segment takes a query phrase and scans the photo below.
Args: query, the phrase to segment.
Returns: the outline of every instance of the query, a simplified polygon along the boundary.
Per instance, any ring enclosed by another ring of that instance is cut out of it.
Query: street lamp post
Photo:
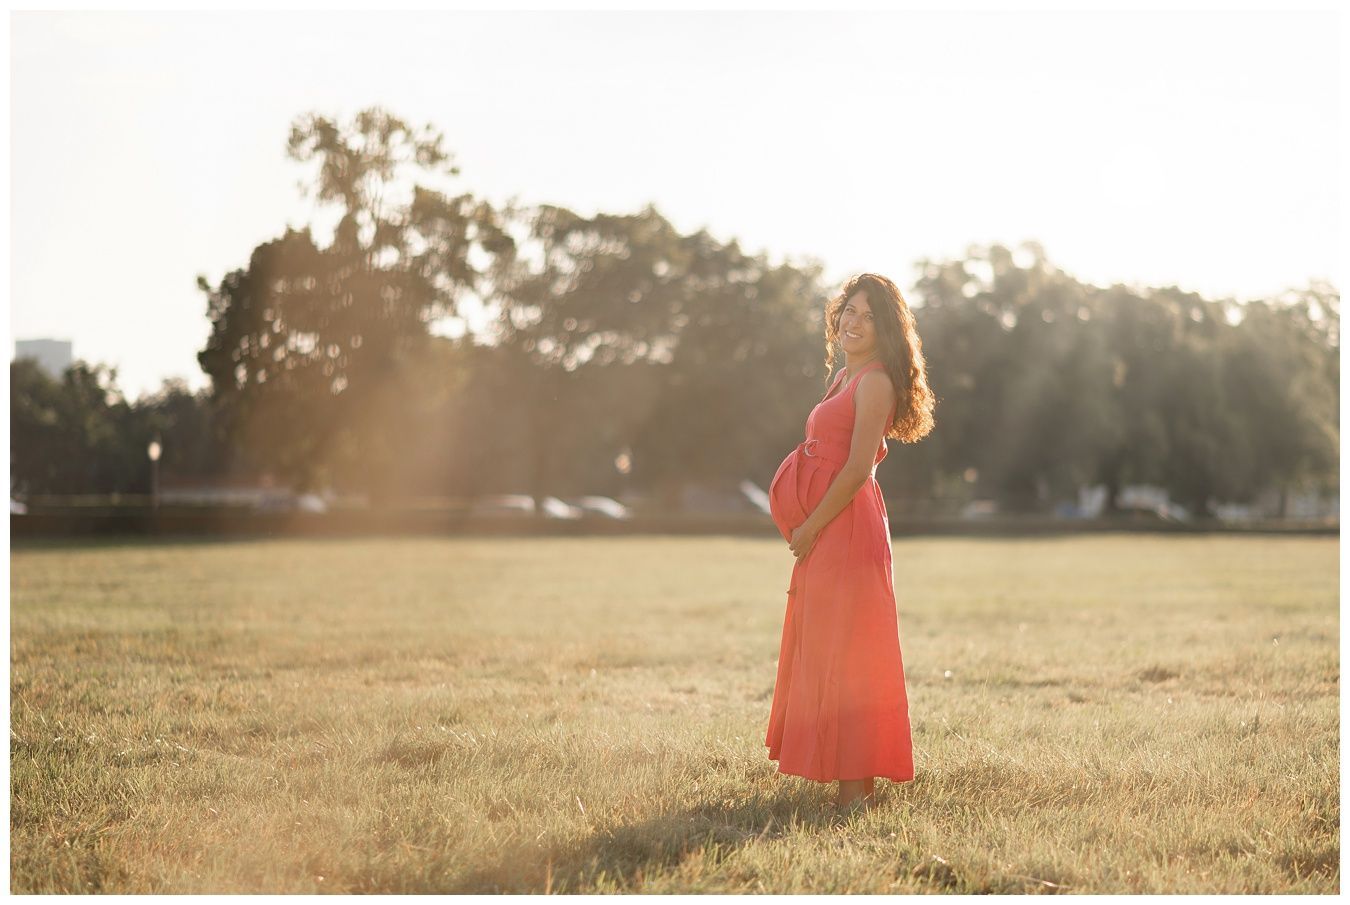
[[[148,454],[151,464],[151,494],[152,508],[158,509],[158,469],[157,464],[161,454],[162,448],[159,434],[156,434],[154,439],[150,443],[148,447]]]
[[[628,497],[629,485],[632,468],[632,452],[629,446],[625,445],[615,458],[615,466],[620,476],[620,501],[626,505],[630,505],[625,501]]]

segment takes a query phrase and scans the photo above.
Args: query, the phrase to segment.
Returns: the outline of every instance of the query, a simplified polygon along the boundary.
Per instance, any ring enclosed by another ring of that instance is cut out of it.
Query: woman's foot
[[[835,810],[837,814],[864,812],[875,804],[874,783],[874,778],[870,777],[864,780],[839,780],[839,789],[835,804]]]
[[[832,815],[832,821],[836,826],[845,823],[854,817],[863,815],[872,809],[873,805],[871,801],[865,797],[859,797],[845,803],[836,803]]]

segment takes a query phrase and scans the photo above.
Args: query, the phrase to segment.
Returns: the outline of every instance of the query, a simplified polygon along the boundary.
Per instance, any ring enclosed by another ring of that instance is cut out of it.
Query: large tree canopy
[[[465,194],[453,198],[407,179],[454,174],[437,133],[418,133],[381,110],[367,110],[346,129],[321,116],[305,116],[295,122],[288,147],[294,160],[319,162],[313,194],[320,202],[339,204],[341,214],[330,245],[320,247],[307,227],[257,247],[246,268],[229,273],[215,288],[199,277],[199,287],[207,294],[212,333],[198,360],[211,379],[220,418],[237,446],[299,486],[319,486],[340,472],[365,471],[373,475],[396,467],[397,439],[416,429],[418,409],[408,364],[427,353],[430,322],[455,314],[463,294],[479,289],[483,273],[472,264],[473,252],[510,259],[513,244],[492,207]],[[389,196],[407,188],[404,205],[391,203]]]
[[[652,205],[633,213],[582,214],[557,204],[494,206],[470,193],[446,189],[459,176],[440,134],[372,107],[344,124],[313,113],[294,120],[286,150],[311,171],[306,192],[336,216],[331,238],[318,239],[313,228],[290,229],[256,247],[246,263],[213,285],[201,277],[211,334],[197,358],[212,384],[208,400],[175,386],[136,406],[119,399],[110,373],[82,365],[53,382],[28,361],[12,366],[12,483],[33,493],[144,489],[144,444],[155,431],[165,436],[165,467],[196,473],[263,468],[294,488],[333,487],[374,496],[527,492],[537,496],[641,490],[675,500],[686,482],[731,487],[748,478],[764,486],[824,388],[823,310],[828,293],[818,263],[773,263],[702,231],[683,235]],[[1339,293],[1324,282],[1244,305],[1167,288],[1087,285],[1052,265],[1036,243],[971,248],[959,259],[921,262],[907,299],[913,308],[938,403],[935,430],[920,445],[896,444],[878,480],[905,512],[953,511],[972,498],[995,499],[1006,508],[1043,511],[1100,482],[1115,505],[1127,485],[1156,484],[1199,514],[1215,503],[1338,484]]]

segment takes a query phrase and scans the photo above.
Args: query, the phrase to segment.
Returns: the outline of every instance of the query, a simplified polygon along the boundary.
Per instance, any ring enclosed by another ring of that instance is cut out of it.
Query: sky
[[[76,358],[117,366],[119,386],[132,400],[176,376],[196,389],[207,383],[195,360],[210,331],[197,274],[215,283],[266,240],[311,223],[322,237],[334,218],[300,193],[312,170],[285,157],[290,123],[308,111],[344,120],[375,104],[410,122],[441,128],[462,175],[444,187],[494,200],[562,204],[584,214],[634,212],[651,202],[683,233],[703,229],[777,261],[819,259],[832,285],[861,270],[881,271],[908,288],[919,260],[961,257],[971,245],[1041,243],[1051,263],[1087,283],[1183,287],[1213,298],[1257,299],[1339,275],[1339,27],[1333,12],[421,12],[289,12],[11,12],[11,337],[72,339]]]

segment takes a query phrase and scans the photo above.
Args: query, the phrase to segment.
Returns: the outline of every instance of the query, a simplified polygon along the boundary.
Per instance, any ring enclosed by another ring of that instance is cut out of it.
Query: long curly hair
[[[928,384],[926,364],[913,314],[897,286],[888,277],[864,272],[849,279],[838,294],[829,300],[825,309],[826,369],[827,381],[832,372],[837,350],[843,351],[840,339],[840,319],[846,301],[861,290],[871,307],[877,340],[878,355],[898,395],[895,419],[883,436],[905,443],[915,443],[933,431],[936,399]]]

